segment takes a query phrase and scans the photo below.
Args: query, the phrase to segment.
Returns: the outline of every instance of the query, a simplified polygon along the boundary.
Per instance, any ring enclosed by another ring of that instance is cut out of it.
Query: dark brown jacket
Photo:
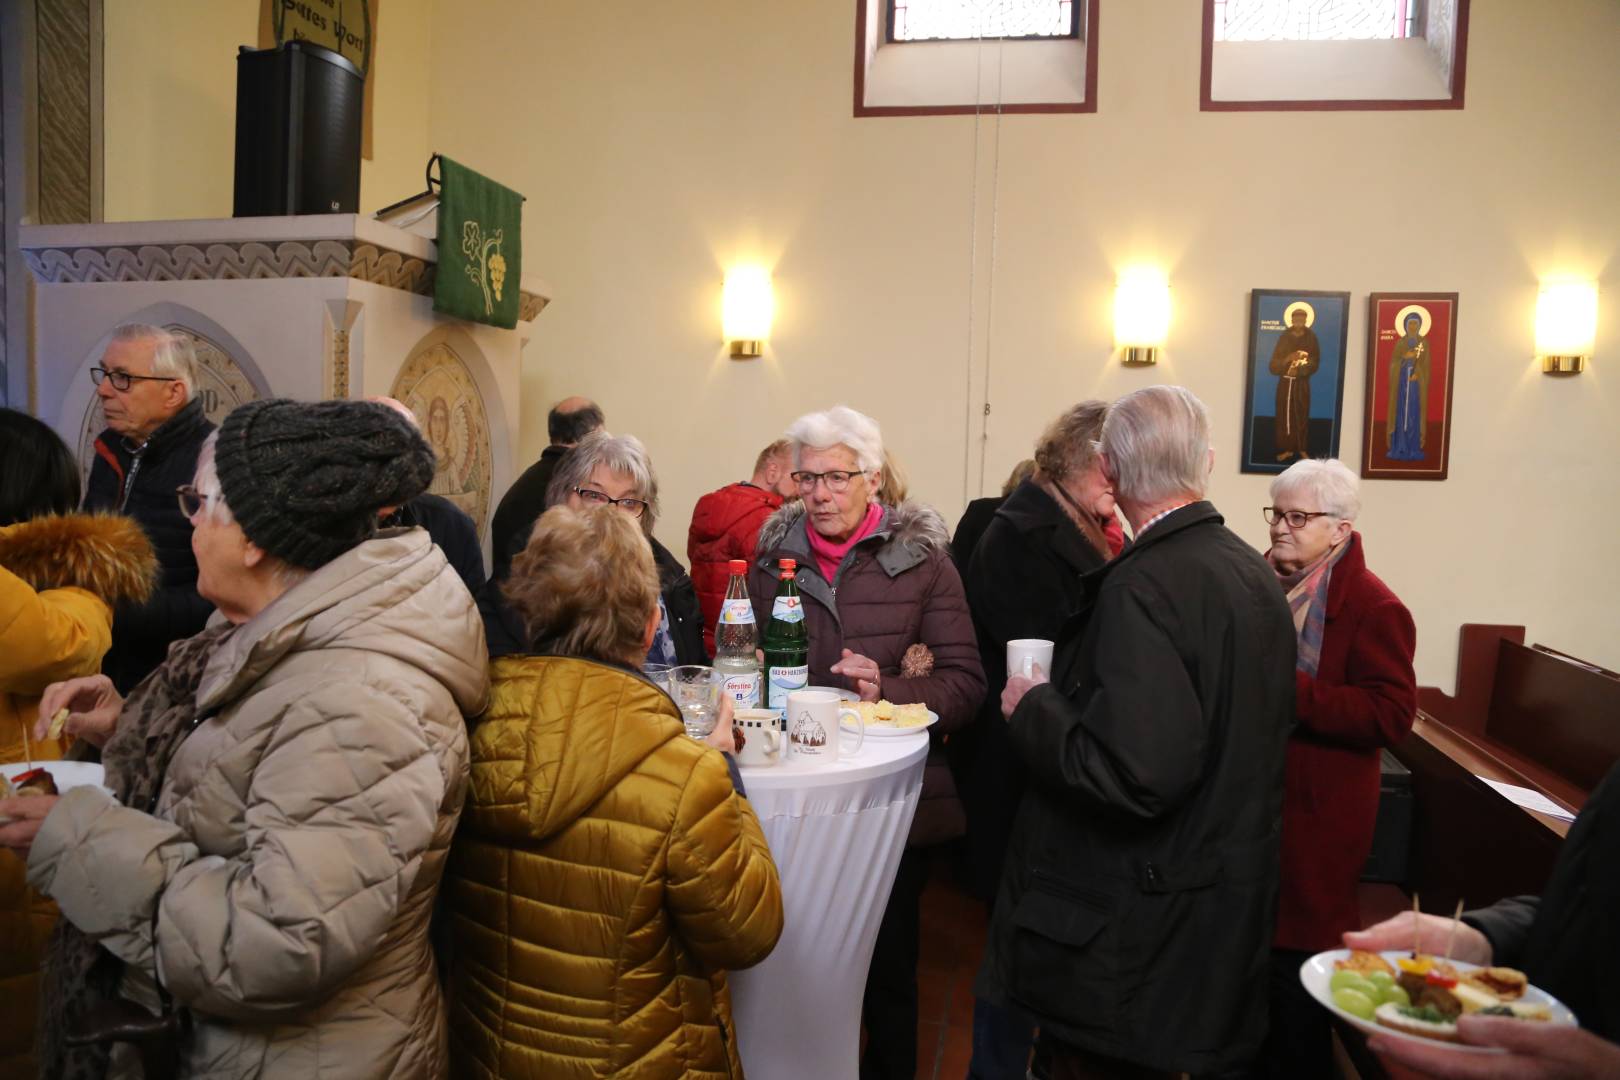
[[[961,581],[950,555],[949,534],[942,518],[932,508],[910,501],[886,510],[877,530],[853,546],[829,584],[810,551],[802,502],[793,502],[776,512],[762,527],[748,583],[755,611],[768,614],[776,590],[779,558],[798,559],[797,583],[803,597],[810,642],[809,684],[854,688],[852,681],[829,672],[846,647],[877,662],[882,673],[882,697],[896,703],[922,702],[941,719],[930,731],[932,744],[922,797],[908,842],[914,846],[938,842],[963,834],[965,821],[942,752],[944,737],[972,721],[986,690],[974,629]],[[921,678],[901,678],[900,665],[907,648],[921,642],[934,655],[933,673]]]

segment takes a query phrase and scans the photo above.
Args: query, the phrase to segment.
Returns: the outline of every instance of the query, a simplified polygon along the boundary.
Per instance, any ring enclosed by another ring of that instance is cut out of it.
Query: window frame
[[[1001,42],[1047,41],[1081,40],[1081,17],[1082,6],[1088,0],[1069,0],[1071,23],[1068,33],[1055,35],[1025,35],[988,38],[983,40]],[[896,0],[882,0],[885,7],[883,27],[884,33],[884,45],[930,45],[975,40],[964,38],[946,38],[898,40],[894,37]]]
[[[1427,98],[1335,98],[1217,99],[1213,97],[1215,0],[1204,0],[1201,44],[1200,111],[1207,112],[1379,111],[1464,109],[1465,97],[1470,0],[1456,0],[1457,8],[1453,51],[1450,96]],[[1418,39],[1387,39],[1391,45]],[[1297,42],[1303,46],[1338,43],[1320,42]]]

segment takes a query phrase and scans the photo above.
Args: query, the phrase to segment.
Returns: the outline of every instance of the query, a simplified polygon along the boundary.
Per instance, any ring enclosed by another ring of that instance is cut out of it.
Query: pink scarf
[[[868,506],[866,515],[845,541],[837,542],[823,537],[811,524],[807,523],[807,533],[810,549],[815,558],[825,580],[830,584],[834,583],[836,574],[845,556],[854,545],[876,530],[882,519],[883,509],[879,504],[873,503]]]

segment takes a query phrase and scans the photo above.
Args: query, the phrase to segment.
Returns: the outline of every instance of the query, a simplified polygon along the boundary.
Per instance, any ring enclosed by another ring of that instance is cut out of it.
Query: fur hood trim
[[[75,587],[90,592],[111,605],[124,601],[143,602],[150,597],[157,580],[158,563],[149,539],[136,521],[126,516],[106,514],[47,515],[0,529],[0,564],[36,590]]]
[[[913,557],[913,561],[920,561],[936,552],[948,554],[950,541],[949,529],[940,514],[929,505],[909,500],[886,509],[886,515],[879,531],[885,538],[882,545],[884,549],[903,548]],[[804,519],[805,507],[802,501],[794,500],[786,503],[768,518],[760,530],[756,551],[759,557],[770,555],[783,546],[800,546],[789,542]]]

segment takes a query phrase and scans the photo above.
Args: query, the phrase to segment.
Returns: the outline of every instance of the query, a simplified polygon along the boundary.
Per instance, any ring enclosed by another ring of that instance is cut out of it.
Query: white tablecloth
[[[919,797],[928,747],[928,737],[922,733],[895,738],[867,737],[861,752],[826,768],[794,764],[741,769],[747,795],[758,816],[781,877],[786,924],[777,947],[762,965],[730,975],[739,1052],[749,1080],[853,1080],[857,1075],[862,995],[875,939]]]

